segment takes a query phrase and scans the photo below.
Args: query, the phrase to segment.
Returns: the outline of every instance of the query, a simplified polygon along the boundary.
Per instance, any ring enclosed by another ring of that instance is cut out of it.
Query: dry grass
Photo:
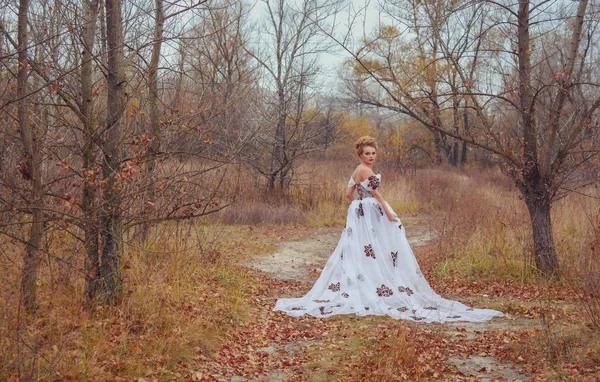
[[[344,224],[348,203],[343,193],[354,166],[348,162],[331,161],[318,163],[307,161],[301,165],[297,182],[284,193],[265,193],[254,178],[235,185],[239,195],[236,204],[217,215],[210,224],[170,224],[161,226],[144,248],[132,241],[126,248],[126,294],[121,306],[113,308],[99,308],[92,312],[84,310],[81,250],[67,235],[52,238],[52,253],[42,258],[37,318],[25,317],[18,309],[19,247],[3,245],[0,254],[0,381],[16,377],[43,380],[109,380],[138,378],[181,379],[201,354],[210,355],[217,349],[222,338],[248,321],[255,306],[250,298],[256,285],[235,262],[273,250],[277,240],[258,233],[251,225],[301,225],[315,227]],[[531,230],[527,211],[511,181],[495,170],[468,169],[460,172],[442,168],[420,170],[416,176],[403,176],[393,171],[383,171],[382,193],[399,215],[428,215],[437,234],[433,252],[433,277],[465,283],[507,281],[522,285],[539,285],[548,282],[536,274],[533,266]],[[553,211],[554,234],[563,275],[562,285],[579,287],[587,316],[572,325],[552,325],[518,345],[520,350],[562,364],[580,361],[584,355],[595,362],[600,361],[600,336],[589,328],[600,323],[600,270],[599,201],[574,194],[557,203]],[[411,378],[420,378],[416,371],[420,362],[405,331],[399,331],[381,342],[379,337],[369,340],[365,330],[351,337],[348,360],[369,365],[359,371],[360,377],[383,380],[403,366]],[[352,357],[354,351],[369,346],[369,352]],[[54,254],[69,261],[55,261]]]
[[[266,224],[289,225],[304,224],[313,227],[344,225],[349,202],[345,196],[346,185],[355,167],[352,161],[332,160],[305,160],[299,167],[295,181],[289,188],[283,191],[266,191],[260,179],[241,177],[245,181],[227,186],[236,189],[237,200],[229,209],[216,216],[217,221],[227,224]],[[402,176],[395,172],[391,171],[383,173],[383,185],[380,190],[395,210],[403,215],[412,215],[435,210],[437,201],[436,196],[430,194],[425,202],[418,194],[419,192],[411,178]]]
[[[529,216],[527,209],[512,181],[496,169],[468,168],[460,171],[445,167],[419,170],[415,176],[403,176],[397,171],[384,168],[381,192],[400,216],[419,215],[430,215],[438,236],[436,243],[436,274],[443,278],[458,278],[468,282],[512,281],[524,284],[548,282],[535,271]],[[285,192],[265,192],[257,180],[248,180],[240,185],[238,202],[221,215],[221,221],[231,224],[303,224],[315,227],[345,224],[348,202],[344,195],[347,181],[355,166],[350,160],[330,160],[305,160],[298,169],[296,182]],[[589,256],[600,251],[599,235],[600,209],[599,200],[572,193],[555,204],[553,211],[553,229],[558,256],[564,278],[559,282],[580,279],[583,271],[593,275],[595,269],[584,271],[593,264],[600,264],[599,255]]]
[[[222,224],[233,225],[254,225],[265,224],[288,225],[300,225],[306,223],[306,214],[301,210],[295,207],[285,204],[275,205],[263,202],[255,202],[249,201],[245,203],[239,203],[225,210],[219,214],[219,220]]]
[[[230,265],[233,259],[273,248],[257,240],[249,240],[253,232],[241,226],[234,235],[223,231],[223,227],[210,227],[199,225],[173,225],[165,226],[153,236],[158,239],[145,248],[135,248],[134,243],[127,247],[126,260],[126,293],[119,307],[98,307],[91,312],[84,309],[82,278],[79,273],[51,262],[43,265],[40,273],[39,306],[35,319],[19,314],[16,293],[18,262],[9,270],[4,262],[0,334],[0,381],[14,378],[42,380],[113,380],[117,378],[132,379],[145,376],[167,379],[183,378],[182,365],[195,363],[199,354],[210,355],[217,347],[223,336],[248,321],[252,307],[247,297],[255,286],[242,270]]]

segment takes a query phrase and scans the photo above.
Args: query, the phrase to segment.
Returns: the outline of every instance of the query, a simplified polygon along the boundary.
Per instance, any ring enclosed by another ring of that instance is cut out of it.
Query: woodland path
[[[439,373],[439,380],[468,381],[528,381],[532,379],[516,364],[507,363],[488,353],[469,345],[477,342],[480,337],[496,331],[530,328],[542,325],[539,319],[520,318],[516,319],[497,318],[486,323],[414,324],[428,327],[438,335],[449,339],[455,347],[462,350],[446,358],[446,370]],[[337,244],[340,236],[341,228],[332,228],[295,241],[280,241],[278,250],[274,253],[245,262],[245,266],[256,269],[275,282],[293,283],[298,286],[286,295],[300,296],[307,292]],[[288,365],[292,367],[275,368],[270,372],[251,378],[242,375],[230,374],[231,380],[240,382],[252,380],[271,381],[302,380],[313,380],[309,367],[311,363],[301,356],[314,347],[322,349],[324,345],[322,336],[315,334],[291,339],[285,338],[268,341],[254,351],[270,357],[281,358],[283,366]],[[417,256],[420,248],[430,243],[434,236],[428,227],[426,218],[412,218],[402,219],[407,225],[407,237]],[[281,321],[278,325],[303,325],[304,318],[298,319],[276,313]],[[459,295],[445,295],[452,299],[461,299]],[[330,372],[331,380],[336,380],[335,372]],[[272,308],[276,296],[269,300]],[[348,317],[349,320],[361,320],[357,317]],[[393,325],[393,319],[383,318]],[[295,356],[303,359],[294,362]],[[328,334],[325,326],[324,335]],[[335,340],[328,339],[335,345]],[[270,311],[267,316],[274,315]],[[315,380],[325,380],[321,377]],[[481,298],[488,298],[484,294]]]

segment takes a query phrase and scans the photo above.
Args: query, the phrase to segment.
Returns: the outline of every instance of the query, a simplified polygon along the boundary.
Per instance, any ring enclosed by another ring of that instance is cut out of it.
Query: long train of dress
[[[347,222],[337,246],[328,260],[321,274],[309,292],[302,298],[282,298],[277,301],[274,311],[282,311],[292,316],[301,316],[305,314],[317,317],[327,317],[339,314],[376,315],[388,315],[397,319],[405,319],[422,322],[440,322],[463,321],[480,322],[503,316],[503,312],[487,309],[476,309],[455,301],[443,298],[433,291],[421,272],[418,264],[405,235],[405,230],[399,218],[395,223],[388,220],[381,205],[370,192],[380,186],[380,174],[373,176],[357,185],[350,179],[349,186],[355,185],[360,198],[351,203],[348,211]]]

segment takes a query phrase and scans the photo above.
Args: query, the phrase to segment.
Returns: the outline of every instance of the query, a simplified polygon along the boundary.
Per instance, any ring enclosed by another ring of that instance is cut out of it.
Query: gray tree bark
[[[22,163],[21,172],[24,178],[32,181],[30,211],[32,222],[24,258],[21,285],[22,301],[26,310],[30,312],[36,309],[36,284],[38,268],[38,253],[43,234],[43,195],[41,157],[38,141],[33,127],[30,123],[28,117],[29,111],[27,98],[28,92],[28,72],[29,68],[28,57],[28,34],[27,30],[28,22],[29,0],[21,0],[19,4],[18,23],[18,59],[19,63],[17,77],[18,117],[20,134],[23,142],[25,159]]]
[[[93,62],[93,51],[99,7],[99,0],[87,0],[86,5],[86,17],[83,29],[83,47],[81,73],[81,111],[84,119],[83,124],[84,143],[83,152],[83,170],[84,182],[82,192],[82,210],[85,230],[84,243],[86,254],[85,264],[86,280],[86,300],[90,303],[95,299],[97,290],[100,273],[98,218],[96,208],[96,187],[95,160],[97,127],[93,112],[92,66]]]
[[[155,21],[154,40],[152,46],[152,51],[151,58],[148,70],[149,103],[150,127],[149,125],[150,142],[148,148],[148,154],[149,158],[146,164],[146,173],[149,178],[149,183],[146,195],[146,202],[153,202],[155,198],[153,180],[156,163],[155,155],[159,152],[160,144],[160,119],[158,85],[158,68],[163,38],[164,19],[163,4],[163,0],[155,0]],[[141,241],[145,243],[151,225],[147,222],[142,225]],[[145,208],[146,210],[146,216],[150,212],[151,204],[147,203]]]
[[[105,183],[101,220],[101,266],[100,270],[102,292],[98,297],[98,302],[104,304],[118,304],[122,296],[123,282],[122,275],[123,271],[122,262],[123,250],[121,197],[119,177],[122,152],[120,147],[123,124],[122,118],[126,106],[124,62],[121,9],[121,0],[105,0],[106,27],[108,63],[107,68],[108,72],[107,81],[108,86],[107,103],[107,119],[106,134],[103,146],[104,157],[102,171]]]

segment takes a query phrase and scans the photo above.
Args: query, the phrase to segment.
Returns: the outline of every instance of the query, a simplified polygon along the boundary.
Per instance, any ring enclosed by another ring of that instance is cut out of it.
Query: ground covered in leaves
[[[600,378],[600,346],[597,335],[582,322],[582,314],[577,303],[576,292],[568,288],[549,285],[520,285],[513,283],[476,283],[438,277],[430,265],[423,270],[436,290],[445,296],[476,306],[502,310],[507,316],[484,324],[457,323],[447,324],[421,324],[380,317],[343,316],[321,319],[309,317],[293,318],[271,310],[279,296],[302,296],[308,289],[319,271],[311,266],[298,266],[306,271],[306,278],[282,279],[275,274],[251,268],[243,269],[256,284],[251,297],[253,306],[252,318],[242,327],[228,333],[214,354],[197,354],[194,371],[186,374],[188,380],[213,381],[285,381],[289,380],[308,381],[350,380],[381,381],[407,380],[411,381],[442,380],[462,381],[481,380],[571,380],[594,381]],[[301,243],[330,242],[339,234],[340,228],[273,230],[264,228],[259,235],[278,239],[281,248],[287,242]],[[413,237],[420,244],[414,249],[423,264],[428,264],[427,255],[435,249],[427,242]],[[237,267],[277,258],[279,252],[266,257],[242,259]],[[312,261],[325,263],[326,255],[320,255]],[[418,223],[412,230],[419,231]],[[588,339],[596,342],[590,346]]]
[[[335,316],[325,319],[308,317],[294,318],[272,310],[277,298],[303,295],[308,291],[339,239],[342,226],[315,228],[296,226],[206,226],[167,233],[159,248],[129,253],[127,293],[121,306],[112,308],[102,307],[89,311],[84,308],[81,280],[67,270],[57,270],[58,278],[42,277],[50,293],[40,296],[41,305],[37,317],[24,318],[6,302],[0,310],[2,334],[0,338],[0,380],[35,379],[40,380],[149,381],[421,381],[560,381],[600,381],[600,335],[588,325],[576,291],[559,283],[504,281],[462,276],[440,266],[438,236],[427,217],[405,219],[407,235],[427,278],[438,293],[473,306],[505,311],[505,318],[483,323],[422,324],[382,317]]]

